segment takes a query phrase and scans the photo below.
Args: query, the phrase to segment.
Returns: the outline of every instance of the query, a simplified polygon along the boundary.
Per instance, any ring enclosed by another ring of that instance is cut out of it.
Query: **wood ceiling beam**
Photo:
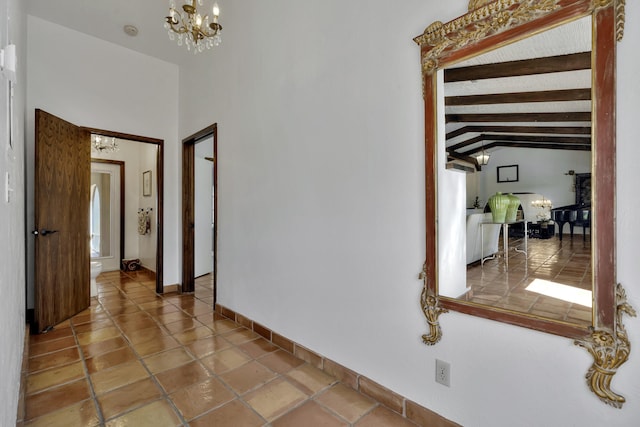
[[[491,143],[498,142],[515,142],[522,143],[524,147],[529,143],[535,143],[550,144],[565,145],[576,144],[589,147],[591,146],[591,137],[544,136],[534,135],[505,135],[484,134],[450,146],[446,149],[451,152],[457,152],[461,149],[479,142],[483,143],[484,150],[491,146]],[[481,151],[481,147],[477,147],[466,153],[460,154],[469,154]],[[485,145],[484,142],[490,142]]]
[[[497,133],[517,133],[540,134],[574,134],[591,135],[591,127],[583,126],[511,126],[489,125],[472,125],[470,126],[464,126],[456,130],[446,134],[446,139],[448,140],[467,133],[486,133],[490,132]]]
[[[490,64],[444,69],[444,83],[472,80],[480,80],[485,79],[560,72],[582,70],[591,68],[591,52],[585,52],[572,54],[505,62],[494,64]]]
[[[480,171],[481,167],[478,163],[477,159],[475,157],[463,154],[453,151],[449,152],[447,152],[449,161],[451,159],[458,159],[473,164],[476,169],[476,170]]]
[[[580,151],[591,151],[591,146],[583,144],[555,143],[544,143],[522,142],[497,141],[492,143],[486,144],[483,149],[487,150],[492,148],[503,147],[522,148],[543,149],[561,150]],[[471,150],[466,152],[456,152],[456,154],[463,156],[468,156],[478,151],[476,150]],[[449,151],[450,156],[453,151]]]
[[[464,147],[485,141],[485,137],[484,135],[480,135],[469,139],[447,147],[447,150],[453,150],[454,152]]]
[[[550,122],[580,121],[591,122],[591,112],[561,112],[559,113],[506,113],[484,114],[446,114],[445,119],[446,123],[491,122]]]
[[[541,112],[533,113],[445,114],[446,123],[498,123],[494,125],[467,125],[446,134],[447,140],[469,133],[480,133],[478,135],[447,147],[448,156],[475,164],[476,169],[480,170],[477,160],[470,155],[480,152],[480,142],[485,150],[500,147],[587,151],[591,150],[591,126],[545,126],[544,123],[573,122],[591,122],[591,112]],[[444,71],[444,83],[571,71],[591,69],[591,52],[566,55],[448,69]],[[545,102],[591,101],[591,88],[487,94],[445,97],[445,106],[467,106]],[[513,122],[530,123],[530,125],[507,125]]]
[[[457,143],[450,146],[446,147],[447,151],[452,152],[456,152],[461,149],[471,145],[473,145],[477,143],[482,143],[486,140],[485,139],[483,135],[481,135],[476,137]]]
[[[574,143],[587,145],[591,145],[591,137],[555,136],[524,135],[497,135],[487,134],[482,136],[484,136],[484,140],[495,141],[507,141],[528,142],[557,143],[561,144],[566,143]]]
[[[585,88],[583,89],[572,89],[544,91],[506,93],[475,95],[445,97],[445,106],[465,106],[478,105],[501,104],[544,102],[569,101],[591,100],[591,88]]]

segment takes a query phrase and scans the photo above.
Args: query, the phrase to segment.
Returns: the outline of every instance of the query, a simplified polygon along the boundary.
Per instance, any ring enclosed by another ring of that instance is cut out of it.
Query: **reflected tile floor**
[[[155,283],[152,277],[138,272],[108,272],[98,276],[98,297],[92,299],[92,306],[46,334],[30,336],[26,381],[25,418],[18,426],[154,426],[276,426],[412,426],[416,425],[316,368],[265,340],[250,330],[213,312],[211,276],[196,279],[195,295],[166,294],[161,296],[154,293]]]
[[[583,242],[582,236],[576,235],[572,241],[567,235],[560,241],[557,236],[549,239],[528,239],[528,257],[510,250],[508,271],[505,270],[503,257],[485,261],[484,266],[477,263],[467,267],[467,282],[470,289],[462,298],[466,300],[491,306],[509,309],[551,319],[586,325],[590,325],[592,321],[592,308],[537,293],[524,289],[537,279],[560,283],[580,289],[591,290],[592,277],[591,250],[590,240]],[[510,239],[509,248],[520,247],[522,239]],[[502,236],[499,243],[502,251]]]

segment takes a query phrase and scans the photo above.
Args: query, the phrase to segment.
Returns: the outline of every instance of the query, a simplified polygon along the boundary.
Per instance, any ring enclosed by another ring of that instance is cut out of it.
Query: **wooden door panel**
[[[90,171],[90,132],[41,110],[36,110],[35,143],[35,222],[37,233],[35,240],[35,314],[36,330],[41,331],[62,321],[87,308],[90,304],[89,203]]]

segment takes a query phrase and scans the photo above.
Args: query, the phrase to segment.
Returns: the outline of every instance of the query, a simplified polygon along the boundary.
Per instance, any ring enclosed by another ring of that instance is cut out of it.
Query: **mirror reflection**
[[[592,325],[592,264],[590,216],[591,192],[591,47],[591,17],[586,17],[461,62],[438,72],[438,121],[439,140],[447,143],[438,145],[438,248],[439,294],[498,308],[581,325]],[[511,193],[511,211],[500,214]]]

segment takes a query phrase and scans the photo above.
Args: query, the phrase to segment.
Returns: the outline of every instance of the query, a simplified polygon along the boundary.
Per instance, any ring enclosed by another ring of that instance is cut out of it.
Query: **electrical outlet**
[[[444,385],[448,387],[450,386],[450,363],[446,362],[436,359],[436,379],[435,377],[436,382]]]

